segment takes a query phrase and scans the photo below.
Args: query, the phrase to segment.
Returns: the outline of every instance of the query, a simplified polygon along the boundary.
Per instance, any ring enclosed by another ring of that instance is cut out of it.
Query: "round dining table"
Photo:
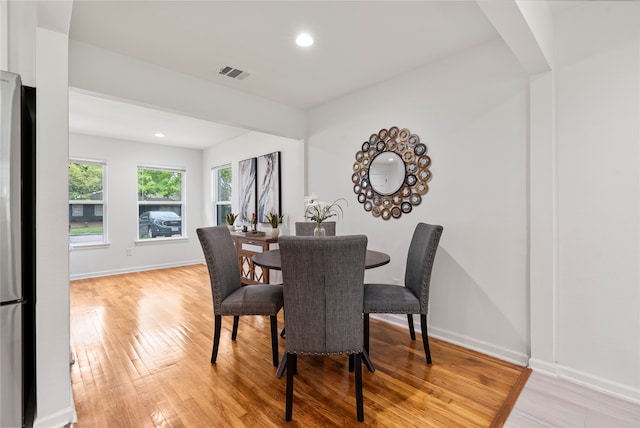
[[[282,263],[281,262],[281,257],[279,249],[275,249],[253,255],[252,259],[254,264],[268,269],[281,270]],[[387,254],[379,251],[367,250],[365,260],[365,269],[369,269],[385,265],[390,262],[390,256]]]

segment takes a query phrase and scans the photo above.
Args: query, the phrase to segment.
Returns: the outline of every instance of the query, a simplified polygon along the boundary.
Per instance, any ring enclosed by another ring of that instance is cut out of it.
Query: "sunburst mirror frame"
[[[422,198],[429,190],[428,184],[432,175],[430,171],[431,159],[427,154],[427,148],[425,144],[421,143],[418,135],[412,133],[406,128],[399,129],[396,125],[388,129],[384,128],[373,134],[362,145],[360,150],[356,152],[352,175],[353,189],[359,203],[363,204],[364,210],[371,213],[374,217],[386,220],[393,218],[398,219],[404,214],[410,213],[414,206],[421,204]],[[371,184],[369,173],[370,167],[375,158],[383,152],[393,152],[399,155],[405,165],[404,180],[398,190],[391,194],[384,195],[376,191]]]

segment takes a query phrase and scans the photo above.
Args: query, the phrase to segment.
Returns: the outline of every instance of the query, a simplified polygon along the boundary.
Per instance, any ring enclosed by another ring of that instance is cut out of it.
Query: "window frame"
[[[135,245],[144,245],[156,243],[173,242],[183,240],[188,240],[187,231],[187,226],[186,211],[187,205],[186,196],[187,188],[186,184],[187,178],[187,168],[176,166],[153,165],[147,164],[138,164],[136,167],[136,172],[135,176],[136,182],[136,237],[134,241]],[[141,238],[139,231],[140,205],[151,206],[180,206],[181,230],[180,236],[164,236],[152,238]],[[138,179],[140,170],[150,170],[175,172],[181,174],[181,178],[180,201],[150,201],[140,200],[139,193],[140,192]]]
[[[211,168],[211,197],[213,221],[216,225],[221,225],[218,221],[218,210],[220,206],[227,206],[233,211],[232,198],[233,200],[233,168],[231,163],[221,165]],[[231,199],[227,201],[218,200],[218,187],[220,172],[226,169],[231,169],[231,193],[230,195]],[[222,225],[227,225],[226,221],[222,218]]]
[[[108,213],[107,200],[108,196],[107,173],[107,162],[103,160],[72,157],[68,159],[68,165],[72,163],[78,164],[93,165],[101,166],[102,170],[102,199],[96,200],[75,200],[67,199],[71,210],[75,210],[74,206],[85,205],[102,206],[102,239],[98,241],[84,242],[72,242],[71,235],[71,218],[74,217],[71,212],[68,217],[69,225],[69,231],[68,235],[69,243],[72,249],[83,248],[100,247],[109,245],[108,234]],[[66,186],[69,187],[69,182]]]

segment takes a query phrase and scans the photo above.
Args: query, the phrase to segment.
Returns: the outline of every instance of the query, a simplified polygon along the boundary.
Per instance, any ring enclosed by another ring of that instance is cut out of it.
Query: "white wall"
[[[74,408],[70,387],[70,370],[69,280],[69,276],[66,237],[66,228],[63,224],[68,209],[62,200],[68,192],[67,175],[61,167],[68,157],[67,144],[68,133],[67,68],[66,62],[59,60],[67,56],[67,35],[39,28],[36,32],[37,61],[36,74],[37,99],[36,108],[37,131],[36,136],[37,193],[36,202],[36,262],[37,268],[36,289],[36,342],[37,416],[34,426],[47,426],[69,420]]]
[[[238,161],[277,151],[281,151],[281,194],[282,212],[285,216],[282,227],[282,234],[288,234],[293,228],[293,222],[301,220],[303,216],[304,182],[304,145],[302,141],[254,132],[250,132],[234,139],[215,145],[203,152],[202,169],[202,177],[203,189],[202,200],[206,201],[204,207],[204,225],[214,225],[215,221],[212,203],[212,181],[211,172],[213,168],[229,164],[232,166],[232,178],[235,190],[238,182]],[[232,196],[232,209],[236,214],[239,210],[239,196],[236,191]],[[270,229],[270,225],[264,224],[265,228]]]
[[[37,87],[36,160],[37,167],[36,182],[36,238],[37,242],[36,255],[36,382],[36,416],[34,426],[64,426],[74,419],[74,411],[70,374],[69,280],[67,233],[67,205],[64,201],[68,192],[66,167],[68,156],[67,144],[68,132],[68,38],[65,33],[51,30],[44,27],[56,27],[46,20],[47,14],[39,15],[45,9],[53,5],[13,1],[8,3],[9,26],[8,37],[8,70],[23,76],[23,84]]]
[[[500,41],[494,42],[310,111],[308,161],[308,188],[327,200],[345,196],[352,202],[341,224],[341,233],[362,232],[369,236],[370,244],[391,253],[393,261],[387,267],[367,272],[368,280],[394,281],[402,276],[408,238],[415,222],[423,221],[445,225],[432,280],[430,330],[433,335],[523,364],[531,352],[531,367],[636,402],[640,401],[640,140],[640,5],[636,2],[586,2],[568,9],[555,18],[553,32],[554,71],[527,78]],[[430,191],[413,213],[398,220],[380,221],[363,212],[345,177],[350,175],[355,151],[371,132],[394,125],[409,128],[427,142],[433,162]],[[388,318],[403,325],[404,319]]]
[[[640,4],[636,2],[588,2],[555,18],[556,87],[556,124],[558,179],[558,325],[557,374],[640,402],[640,61]]]
[[[528,358],[527,241],[527,107],[528,78],[502,41],[495,41],[472,50],[310,111],[308,169],[309,191],[317,193],[325,201],[344,196],[350,203],[338,225],[339,233],[364,233],[369,236],[369,248],[382,250],[391,254],[391,264],[367,272],[367,280],[393,281],[404,276],[407,249],[416,223],[423,222],[444,225],[444,230],[433,273],[431,290],[430,331],[432,335],[525,365]],[[355,153],[370,134],[394,125],[408,128],[425,142],[432,160],[430,190],[410,214],[386,221],[374,218],[358,203],[350,180]]]
[[[93,160],[106,162],[106,202],[108,245],[92,246],[74,246],[70,256],[70,271],[72,279],[97,276],[191,264],[201,262],[203,258],[195,229],[202,224],[203,205],[201,197],[203,185],[202,174],[202,151],[78,134],[70,134],[69,139],[69,158]],[[137,172],[137,166],[158,166],[182,168],[186,171],[183,224],[184,239],[157,239],[138,241]],[[131,249],[133,254],[128,257],[126,249]]]

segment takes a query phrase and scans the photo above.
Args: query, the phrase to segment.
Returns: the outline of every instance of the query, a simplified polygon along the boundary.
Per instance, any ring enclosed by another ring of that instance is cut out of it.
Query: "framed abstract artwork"
[[[256,158],[252,158],[240,161],[239,162],[239,173],[240,205],[239,218],[241,222],[249,223],[251,220],[254,213],[257,213],[256,196],[257,185],[256,176]]]
[[[257,166],[258,188],[257,193],[258,197],[257,208],[259,222],[268,222],[266,216],[270,213],[275,213],[281,216],[281,207],[280,166],[280,152],[273,152],[257,158]]]

